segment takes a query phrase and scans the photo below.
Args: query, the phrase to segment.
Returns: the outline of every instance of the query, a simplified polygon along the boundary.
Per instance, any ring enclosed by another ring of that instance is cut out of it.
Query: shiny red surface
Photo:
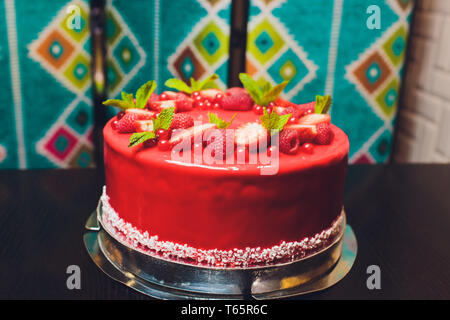
[[[158,235],[160,240],[166,240],[203,249],[226,249],[252,247],[269,247],[284,241],[294,241],[309,237],[329,227],[341,211],[349,145],[347,136],[339,128],[332,126],[335,137],[329,146],[315,146],[312,154],[300,153],[294,156],[279,153],[279,172],[275,175],[260,175],[260,164],[244,164],[196,165],[171,161],[171,153],[161,151],[156,148],[128,147],[129,134],[120,134],[111,129],[111,120],[104,128],[106,189],[111,205],[122,218],[142,231],[148,231],[150,235]],[[255,121],[258,117],[252,111],[239,113],[231,127],[237,127],[241,122]],[[197,121],[207,122],[207,111],[195,111],[191,113]],[[235,113],[230,111],[219,111],[219,116],[227,121]]]

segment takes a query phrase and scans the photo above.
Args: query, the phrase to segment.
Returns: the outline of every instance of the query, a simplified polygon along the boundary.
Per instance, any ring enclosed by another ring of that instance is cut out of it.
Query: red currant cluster
[[[212,109],[217,110],[221,108],[221,104],[224,97],[225,96],[221,93],[217,93],[214,98],[211,101],[207,98],[203,97],[199,91],[196,91],[192,93],[192,97],[194,100],[194,107],[200,109]]]

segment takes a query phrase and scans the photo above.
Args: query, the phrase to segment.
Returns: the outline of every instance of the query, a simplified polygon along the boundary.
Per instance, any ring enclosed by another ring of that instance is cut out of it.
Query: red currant
[[[224,97],[222,93],[217,93],[219,94],[216,94],[214,101],[214,102],[219,103],[223,100]]]
[[[291,116],[288,121],[289,124],[293,124],[297,123],[298,119],[295,117]]]
[[[170,144],[169,145],[169,140],[165,139],[160,139],[158,142],[158,146],[159,150],[164,151],[165,151],[169,150]]]
[[[212,107],[213,107],[214,110],[218,110],[221,109],[221,105],[218,103],[214,103]]]
[[[126,114],[124,113],[126,112],[122,111],[118,113],[116,117],[117,117],[117,120],[119,120]]]
[[[273,102],[271,102],[267,105],[272,108],[276,107],[276,104]]]
[[[157,144],[157,140],[154,138],[152,139],[151,139],[144,141],[144,147],[149,147],[147,148],[153,147]]]
[[[261,115],[263,114],[263,107],[257,104],[254,104],[253,109],[253,110],[256,114]]]
[[[117,130],[117,126],[119,121],[118,120],[114,120],[111,124],[111,126],[113,130]]]
[[[203,101],[198,102],[196,103],[196,107],[200,109],[203,109],[205,105]]]
[[[200,92],[199,91],[195,91],[192,93],[192,97],[194,97],[194,98],[198,96],[200,96]]]
[[[160,93],[159,100],[168,100],[168,98],[167,94],[163,93],[161,95]]]
[[[267,149],[267,153],[269,157],[273,155],[271,154],[275,155],[278,154],[278,148],[275,146],[271,146]]]
[[[159,129],[156,131],[156,135],[160,138],[158,139],[164,140],[168,140],[169,138],[169,131],[164,129]]]
[[[212,103],[210,101],[206,100],[205,100],[204,104],[206,109],[208,109],[212,108]]]
[[[306,143],[301,146],[301,150],[306,153],[312,153],[314,147],[313,144],[309,143]]]

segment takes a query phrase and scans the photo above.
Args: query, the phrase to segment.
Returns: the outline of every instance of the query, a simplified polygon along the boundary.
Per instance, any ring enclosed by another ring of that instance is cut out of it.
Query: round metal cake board
[[[351,227],[347,224],[340,238],[327,248],[302,260],[278,266],[274,266],[242,269],[220,269],[201,267],[168,261],[139,252],[117,241],[102,225],[101,214],[101,207],[100,202],[97,210],[88,219],[86,223],[86,229],[90,231],[84,234],[84,243],[89,254],[97,266],[107,275],[113,279],[137,291],[154,298],[162,299],[278,299],[301,295],[326,289],[332,286],[342,279],[350,270],[355,260],[357,252],[357,243],[355,235]],[[326,271],[319,271],[321,268]]]

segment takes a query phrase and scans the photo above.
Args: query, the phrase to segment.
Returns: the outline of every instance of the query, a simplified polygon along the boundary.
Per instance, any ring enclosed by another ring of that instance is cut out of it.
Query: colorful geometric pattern
[[[37,143],[37,152],[45,157],[55,165],[61,167],[82,167],[93,166],[93,146],[92,142],[93,116],[92,105],[90,93],[91,80],[90,69],[90,55],[89,8],[86,1],[71,1],[61,8],[52,20],[29,46],[29,56],[63,85],[75,94],[74,99],[69,103],[60,116],[51,126]],[[145,53],[130,30],[126,26],[117,10],[112,6],[110,1],[107,7],[107,30],[108,56],[107,71],[109,83],[110,94],[115,95],[119,93],[130,79],[135,75],[145,62],[146,57]],[[79,8],[80,18],[80,28],[71,27],[73,16],[69,8],[74,5]]]
[[[355,85],[355,89],[362,97],[373,113],[381,122],[380,126],[351,156],[350,161],[357,161],[363,158],[370,162],[386,162],[391,152],[392,142],[393,123],[396,115],[398,99],[407,41],[407,31],[409,27],[409,18],[412,6],[411,1],[401,0],[386,1],[387,8],[398,17],[391,22],[390,27],[386,28],[373,43],[362,52],[357,59],[346,66],[346,79]]]
[[[247,72],[257,79],[264,78],[274,84],[287,80],[290,81],[283,94],[285,98],[291,99],[308,83],[317,77],[316,72],[318,67],[312,60],[308,59],[308,54],[298,41],[291,35],[289,31],[280,19],[274,15],[272,11],[285,3],[287,1],[251,1],[253,7],[251,11],[257,11],[260,13],[250,18],[248,26],[247,49],[246,66]]]
[[[289,80],[284,96],[298,103],[311,101],[317,93],[333,94],[332,120],[350,136],[350,162],[384,162],[389,158],[408,33],[412,4],[411,0],[314,0],[251,0],[247,40],[247,72],[257,78],[263,77],[274,83]],[[93,121],[90,72],[89,0],[39,0],[40,5],[30,5],[28,0],[7,0],[0,4],[0,30],[0,73],[4,75],[0,80],[3,90],[0,96],[0,168],[84,167],[93,165],[92,125]],[[201,79],[214,72],[219,75],[219,86],[226,86],[228,75],[228,52],[231,0],[181,0],[173,1],[151,0],[106,0],[107,62],[108,89],[110,97],[118,97],[122,90],[134,92],[143,81],[154,79],[159,83],[158,92],[165,90],[164,83],[168,78],[177,77],[187,80],[191,77]],[[382,26],[380,30],[365,29],[366,8],[374,3],[380,7]],[[73,11],[67,10],[72,4],[79,8],[79,28],[73,28]]]
[[[229,28],[228,20],[222,18],[224,12],[228,12],[230,4],[230,0],[198,0],[198,4],[204,9],[206,9],[208,14],[204,16],[195,24],[182,42],[176,47],[175,51],[168,57],[168,68],[172,75],[187,81],[192,77],[196,79],[202,79],[213,73],[218,73],[219,79],[215,81],[220,87],[225,88],[227,80],[227,73],[222,71],[227,68],[229,46]]]

